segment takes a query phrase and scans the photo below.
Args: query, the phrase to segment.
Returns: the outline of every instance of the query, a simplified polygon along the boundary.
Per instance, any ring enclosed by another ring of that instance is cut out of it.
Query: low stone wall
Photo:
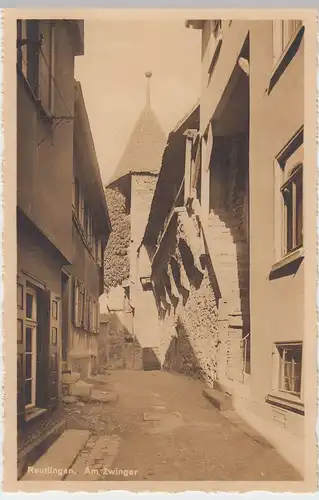
[[[124,322],[121,318],[121,313],[116,313],[114,312],[107,315],[104,323],[101,323],[100,333],[98,336],[98,351],[97,370],[102,371],[105,369],[142,369],[142,351],[140,346],[136,339],[126,327]]]

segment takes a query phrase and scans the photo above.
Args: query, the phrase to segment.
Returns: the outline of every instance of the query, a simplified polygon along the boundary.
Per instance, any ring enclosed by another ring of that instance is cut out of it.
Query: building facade
[[[97,317],[97,309],[92,306],[97,301],[101,288],[102,261],[103,237],[109,230],[103,188],[95,188],[95,201],[87,187],[98,179],[96,168],[87,149],[85,159],[91,158],[91,162],[85,188],[95,213],[100,214],[96,217],[100,262],[89,266],[84,243],[79,241],[72,212],[73,172],[81,169],[74,161],[74,155],[79,139],[83,141],[83,149],[92,147],[83,117],[84,109],[79,90],[74,81],[74,57],[84,54],[84,21],[53,20],[23,20],[17,22],[17,403],[18,425],[18,478],[23,474],[28,464],[34,461],[65,427],[61,402],[63,360],[67,360],[73,329],[73,313],[72,300],[73,276],[87,283],[86,290],[91,293],[89,310],[90,316]]]
[[[69,284],[65,284],[66,292],[66,303],[71,304],[71,316],[68,323],[70,327],[62,341],[62,355],[64,363],[64,369],[74,371],[80,374],[81,378],[86,378],[97,371],[97,358],[98,352],[97,335],[99,331],[99,297],[103,294],[104,286],[104,261],[103,256],[110,233],[111,227],[102,180],[96,155],[83,95],[80,83],[75,81],[75,112],[74,135],[73,173],[72,222],[72,265],[68,268],[69,274]]]
[[[151,106],[149,82],[152,73],[145,73],[148,81],[146,104],[135,126],[115,172],[106,189],[107,198],[109,207],[113,230],[105,255],[106,265],[106,278],[105,283],[108,296],[108,310],[115,311],[125,327],[134,338],[134,342],[143,352],[145,359],[145,366],[150,364],[160,366],[156,355],[153,350],[157,351],[159,339],[155,337],[156,323],[152,324],[145,322],[145,314],[149,319],[156,318],[156,314],[151,314],[152,309],[156,311],[152,292],[143,288],[144,269],[137,267],[139,250],[141,245],[157,180],[166,139],[163,131]],[[136,366],[140,366],[140,354],[137,354]],[[150,266],[147,258],[143,265]],[[118,302],[122,304],[119,309]]]
[[[302,370],[304,331],[303,169],[304,84],[304,27],[301,21],[281,21],[200,20],[187,22],[187,27],[202,30],[202,87],[200,99],[199,123],[181,123],[169,142],[157,185],[143,242],[144,247],[151,256],[151,281],[157,307],[162,348],[161,360],[163,367],[203,378],[212,388],[231,394],[234,408],[273,444],[298,469],[303,473],[304,412],[304,379]],[[176,189],[180,189],[180,196],[169,198],[171,169],[176,169]],[[179,152],[173,151],[178,137],[180,141]]]

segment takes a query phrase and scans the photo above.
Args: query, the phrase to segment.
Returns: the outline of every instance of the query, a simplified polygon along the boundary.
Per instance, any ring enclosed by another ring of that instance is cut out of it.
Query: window
[[[23,75],[36,99],[40,100],[42,108],[47,116],[51,117],[54,113],[55,81],[55,27],[54,22],[50,21],[24,20],[17,20],[17,63],[18,69]]]
[[[304,167],[303,162],[303,126],[283,149],[277,157],[275,164],[275,213],[275,258],[277,263],[291,254],[295,255],[298,249],[302,248],[303,242],[303,171]]]
[[[35,406],[36,400],[36,377],[37,355],[37,326],[38,328],[37,319],[37,294],[35,289],[27,287],[26,294],[26,318],[25,353],[25,364],[26,368],[25,379],[25,406],[30,407]]]
[[[273,23],[273,51],[274,63],[276,63],[281,56],[292,39],[302,25],[302,20],[274,20]]]
[[[284,207],[284,226],[285,230],[284,239],[284,249],[286,254],[302,246],[303,240],[302,202],[302,163],[301,165],[296,166],[292,173],[281,189]]]
[[[92,250],[93,236],[93,219],[90,210],[88,210],[88,224],[87,241],[89,246]]]
[[[39,22],[35,20],[17,20],[17,63],[18,69],[23,75],[35,97],[38,97],[39,83],[39,59],[40,49]]]
[[[277,343],[276,346],[278,360],[277,371],[277,385],[276,389],[280,392],[299,398],[301,398],[302,386],[302,342],[296,343]]]
[[[48,116],[52,116],[54,113],[55,80],[55,26],[53,21],[43,21],[41,23],[41,40],[39,66],[39,97],[41,101],[41,105]]]
[[[80,327],[82,323],[82,294],[81,285],[80,281],[76,280],[75,279],[74,288],[74,324],[76,327]]]
[[[22,422],[30,420],[37,414],[55,406],[57,401],[57,380],[58,368],[57,357],[60,328],[59,324],[60,298],[54,295],[39,284],[39,287],[34,284],[35,280],[22,273],[18,276],[17,289],[17,409],[19,426]],[[55,362],[55,370],[47,368],[54,356]]]

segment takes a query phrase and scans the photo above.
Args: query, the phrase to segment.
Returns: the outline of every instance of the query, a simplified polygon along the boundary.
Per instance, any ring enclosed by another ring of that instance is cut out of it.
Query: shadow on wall
[[[185,241],[180,238],[178,247],[181,261],[181,267],[173,256],[171,260],[172,272],[176,286],[179,292],[179,298],[174,297],[166,275],[163,279],[170,302],[164,309],[160,306],[165,304],[163,300],[157,300],[159,318],[165,331],[170,331],[170,340],[166,350],[163,365],[164,370],[177,372],[205,381],[210,380],[213,376],[216,351],[215,342],[218,334],[216,325],[217,305],[209,271],[206,264],[206,270],[201,273],[195,265],[193,254]],[[160,289],[158,285],[156,292]]]
[[[161,363],[159,357],[159,355],[154,348],[146,347],[144,347],[142,351],[143,353],[143,367],[144,371],[161,370]]]
[[[101,372],[108,370],[124,369],[139,370],[143,369],[142,348],[137,340],[123,323],[117,312],[111,312],[108,314],[101,315],[100,326],[100,333],[98,337],[98,371]]]
[[[166,352],[165,359],[163,365],[164,370],[176,372],[201,380],[205,381],[205,375],[203,370],[199,363],[196,355],[190,343],[188,334],[180,318],[177,319],[176,336],[172,337],[168,348]]]

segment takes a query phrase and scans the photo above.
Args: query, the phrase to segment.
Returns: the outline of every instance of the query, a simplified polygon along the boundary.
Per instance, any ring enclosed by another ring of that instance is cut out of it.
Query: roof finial
[[[147,79],[147,87],[146,102],[146,106],[149,107],[150,107],[150,78],[152,77],[152,73],[151,71],[147,71],[146,73],[145,71],[145,76]]]

